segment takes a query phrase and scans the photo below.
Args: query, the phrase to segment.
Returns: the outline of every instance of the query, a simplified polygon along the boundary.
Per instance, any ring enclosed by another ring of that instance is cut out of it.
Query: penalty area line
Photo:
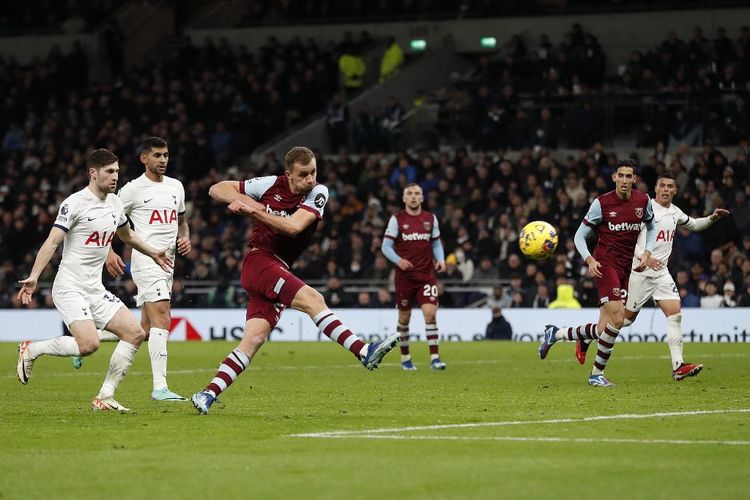
[[[395,434],[407,432],[430,430],[457,429],[527,425],[573,423],[577,423],[610,420],[625,420],[659,418],[740,413],[750,413],[750,408],[745,409],[703,410],[677,412],[661,412],[645,414],[627,414],[605,415],[576,418],[565,418],[541,420],[521,420],[490,422],[481,422],[454,424],[444,424],[424,426],[414,426],[390,428],[379,428],[354,431],[330,431],[326,432],[293,434],[289,437],[314,438],[331,438],[375,436],[382,434]]]
[[[317,436],[309,436],[299,435],[294,437],[324,437],[330,439],[363,439],[386,440],[409,440],[456,441],[490,441],[523,442],[568,443],[639,444],[686,445],[715,445],[738,446],[750,446],[750,441],[738,440],[695,440],[673,439],[642,439],[620,438],[581,438],[547,437],[501,436],[474,437],[470,436],[446,436],[424,435],[393,435],[371,434],[353,435]]]

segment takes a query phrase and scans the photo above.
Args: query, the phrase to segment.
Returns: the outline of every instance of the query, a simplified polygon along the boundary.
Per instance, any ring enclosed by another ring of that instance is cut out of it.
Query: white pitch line
[[[390,433],[398,433],[427,430],[460,429],[469,428],[545,424],[576,423],[609,420],[617,420],[640,419],[703,415],[737,413],[749,413],[750,409],[703,410],[680,412],[662,412],[646,414],[628,414],[606,415],[577,418],[569,418],[538,420],[523,420],[492,422],[482,422],[455,424],[444,424],[424,426],[414,426],[395,428],[379,428],[366,430],[348,431],[335,431],[312,433],[293,434],[289,437],[326,438],[353,437],[360,437],[364,435],[372,435]]]
[[[583,443],[653,444],[684,445],[718,445],[741,446],[750,446],[750,441],[736,440],[727,441],[717,440],[683,440],[661,439],[639,439],[617,438],[575,438],[553,437],[533,437],[499,436],[478,437],[464,436],[405,435],[382,435],[362,434],[360,435],[338,436],[329,436],[329,439],[366,439],[389,440],[408,440],[459,441],[498,441],[521,442],[543,442],[564,443],[568,442]]]

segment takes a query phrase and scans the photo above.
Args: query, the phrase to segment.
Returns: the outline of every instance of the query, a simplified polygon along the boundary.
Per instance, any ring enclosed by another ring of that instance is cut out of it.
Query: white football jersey
[[[162,182],[155,182],[150,179],[144,174],[123,186],[118,194],[122,202],[125,213],[133,224],[135,233],[144,241],[152,247],[158,250],[168,248],[167,255],[174,262],[176,250],[176,242],[178,230],[178,217],[185,213],[185,192],[182,183],[176,179],[164,176]],[[131,272],[152,268],[161,269],[151,258],[133,249],[132,253]]]
[[[652,257],[662,262],[665,265],[658,271],[648,268],[642,272],[643,275],[655,277],[660,275],[669,274],[667,263],[671,254],[677,225],[686,225],[691,219],[680,208],[673,204],[666,208],[658,203],[653,202],[653,209],[657,235],[655,244],[651,254]],[[633,269],[641,264],[638,258],[645,251],[646,231],[645,224],[642,224],[634,255],[633,264]]]
[[[104,290],[102,282],[102,269],[117,229],[127,222],[120,199],[115,194],[108,194],[104,200],[100,199],[87,187],[65,199],[60,206],[54,225],[66,232],[63,242],[64,246],[61,263],[53,285],[56,290],[82,290],[90,293]]]

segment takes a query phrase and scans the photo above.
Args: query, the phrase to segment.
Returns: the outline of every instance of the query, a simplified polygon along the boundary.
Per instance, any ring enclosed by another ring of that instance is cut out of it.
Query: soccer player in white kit
[[[666,265],[672,252],[674,238],[677,226],[681,225],[692,231],[701,231],[707,229],[718,219],[730,215],[728,210],[718,208],[709,216],[696,219],[688,216],[678,207],[671,203],[678,191],[674,176],[669,173],[663,173],[657,179],[653,208],[657,235],[656,242],[646,269],[640,272],[633,270],[629,279],[629,292],[625,308],[625,318],[623,327],[631,325],[637,317],[641,308],[646,304],[648,300],[653,299],[665,314],[667,322],[667,339],[672,361],[672,378],[677,381],[696,375],[704,368],[702,364],[685,363],[683,359],[683,340],[681,326],[681,305],[677,287]],[[640,234],[634,255],[640,255],[643,251],[647,231],[643,228]],[[585,360],[586,347],[579,340],[576,350],[576,356],[581,365]],[[651,265],[656,261],[666,264],[656,271]],[[634,256],[633,268],[640,263]]]
[[[165,249],[157,250],[143,242],[129,227],[120,199],[114,194],[117,184],[119,168],[117,156],[105,149],[97,149],[88,154],[86,162],[90,179],[87,187],[71,195],[62,203],[50,234],[38,252],[29,277],[20,281],[22,287],[17,296],[24,306],[30,304],[39,276],[51,259],[60,243],[65,242],[62,257],[52,288],[53,301],[73,337],[64,336],[38,342],[22,341],[19,345],[19,355],[17,363],[17,377],[22,384],[27,384],[35,361],[42,355],[67,356],[86,356],[96,351],[99,345],[98,329],[106,329],[120,338],[111,358],[108,372],[99,393],[92,402],[93,410],[129,410],[114,399],[114,393],[131,365],[136,352],[145,337],[145,333],[132,314],[118,298],[108,292],[102,284],[102,269],[115,233],[128,245],[148,256],[167,272],[173,264]]]
[[[139,158],[145,169],[144,174],[123,186],[118,195],[123,204],[124,212],[132,223],[135,231],[142,239],[159,248],[167,248],[167,256],[174,261],[176,251],[183,256],[191,251],[189,229],[185,215],[185,192],[181,181],[165,175],[169,158],[167,141],[159,137],[149,137],[143,141]],[[152,369],[153,387],[150,399],[162,401],[185,401],[187,399],[169,390],[167,382],[167,343],[171,322],[170,303],[173,280],[173,269],[166,271],[158,266],[147,256],[135,250],[132,254],[131,273],[137,288],[136,305],[141,308],[141,325],[146,333]],[[116,277],[123,276],[125,266],[121,258],[111,248],[106,263],[107,272]]]

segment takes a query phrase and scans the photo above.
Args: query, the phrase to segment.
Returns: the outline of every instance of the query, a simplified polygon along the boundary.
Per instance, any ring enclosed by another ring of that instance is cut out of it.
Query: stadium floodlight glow
[[[413,39],[411,40],[410,41],[410,46],[411,50],[417,52],[426,50],[427,44],[426,40],[422,39]]]
[[[497,41],[495,37],[482,37],[480,40],[480,44],[482,48],[490,49],[494,49],[496,47]]]

